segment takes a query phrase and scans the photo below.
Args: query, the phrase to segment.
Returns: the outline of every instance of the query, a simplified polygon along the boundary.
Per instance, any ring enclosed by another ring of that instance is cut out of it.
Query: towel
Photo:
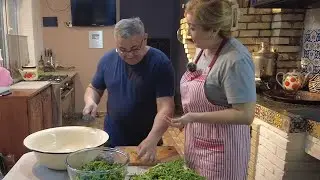
[[[0,67],[0,87],[6,87],[10,86],[13,82],[13,80],[11,76],[9,71],[5,68],[4,67]]]
[[[0,96],[5,96],[11,94],[10,87],[0,87]]]

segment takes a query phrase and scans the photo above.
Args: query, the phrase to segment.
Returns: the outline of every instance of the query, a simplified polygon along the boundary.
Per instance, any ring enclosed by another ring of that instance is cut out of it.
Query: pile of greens
[[[191,169],[185,168],[184,163],[185,165],[184,160],[180,159],[181,160],[178,160],[166,163],[159,164],[151,168],[146,172],[140,175],[136,175],[132,177],[131,176],[131,180],[205,180],[205,178],[197,174],[193,171]]]
[[[125,178],[126,169],[120,164],[114,163],[110,163],[106,161],[102,160],[96,160],[92,161],[83,165],[80,169],[82,171],[92,171],[88,173],[88,172],[81,173],[77,176],[77,180],[124,180]],[[111,171],[107,173],[102,173],[106,171]]]

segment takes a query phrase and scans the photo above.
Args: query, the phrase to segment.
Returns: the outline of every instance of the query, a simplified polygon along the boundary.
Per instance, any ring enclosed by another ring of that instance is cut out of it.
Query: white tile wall
[[[305,148],[306,139],[307,139],[314,144],[309,143],[311,148],[316,146],[314,145],[320,141],[312,141],[312,137],[307,137],[305,133],[287,133],[276,128],[267,123],[256,118],[253,123],[255,126],[260,125],[259,132],[259,141],[256,155],[251,155],[257,157],[255,177],[256,180],[293,180],[298,179],[302,177],[311,180],[320,178],[320,161],[309,155],[305,152]],[[313,150],[313,152],[320,152],[318,148],[317,150]]]

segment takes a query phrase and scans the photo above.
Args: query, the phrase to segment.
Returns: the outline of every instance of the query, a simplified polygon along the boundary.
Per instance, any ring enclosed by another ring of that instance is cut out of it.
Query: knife
[[[95,120],[95,117],[94,117],[89,114],[84,115],[82,116],[82,120],[87,121],[91,121]]]

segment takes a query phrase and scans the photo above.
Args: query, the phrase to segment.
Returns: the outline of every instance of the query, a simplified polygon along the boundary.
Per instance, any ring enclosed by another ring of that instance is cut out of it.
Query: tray
[[[283,90],[282,90],[276,89],[278,90],[272,90],[264,91],[262,94],[266,97],[276,101],[280,101],[290,103],[296,104],[313,105],[320,105],[320,94],[318,93],[312,93],[308,91],[299,91],[295,93],[290,93]]]

